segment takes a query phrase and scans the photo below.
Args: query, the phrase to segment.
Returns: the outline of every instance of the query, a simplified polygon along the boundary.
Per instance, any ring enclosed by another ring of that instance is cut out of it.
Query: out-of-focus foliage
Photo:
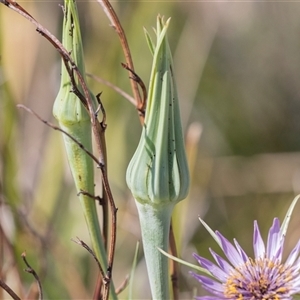
[[[193,261],[191,253],[197,250],[202,256],[209,255],[207,249],[213,242],[197,220],[198,214],[214,229],[219,229],[227,237],[236,237],[247,253],[251,253],[253,220],[258,219],[262,232],[266,233],[275,215],[282,218],[294,196],[300,189],[300,87],[298,83],[300,74],[300,7],[295,3],[248,2],[244,3],[175,2],[143,1],[136,2],[120,1],[113,2],[127,35],[137,72],[147,85],[150,73],[151,59],[143,33],[143,26],[150,30],[154,25],[158,13],[172,18],[169,34],[170,45],[174,55],[174,62],[192,181],[189,197],[177,206],[174,218],[179,251],[183,259]],[[0,276],[21,296],[35,289],[32,277],[23,271],[24,265],[19,255],[26,250],[28,260],[40,275],[47,299],[91,299],[98,272],[94,262],[84,250],[70,240],[77,236],[89,243],[88,235],[66,160],[60,134],[49,129],[30,115],[16,109],[16,104],[22,103],[33,109],[46,119],[52,121],[52,106],[59,87],[60,73],[60,59],[58,53],[38,34],[30,23],[4,6],[0,6],[0,241]],[[118,237],[114,276],[115,285],[119,286],[130,271],[136,243],[141,238],[135,205],[125,184],[125,170],[138,142],[141,129],[135,108],[109,88],[89,79],[90,87],[96,93],[103,91],[102,98],[107,114],[108,175],[118,209]],[[124,61],[118,38],[97,2],[78,2],[83,34],[87,72],[104,78],[130,93],[128,74],[119,64]],[[62,11],[57,2],[21,2],[32,15],[57,36],[61,36]],[[150,295],[144,262],[140,253],[133,294],[138,299],[149,299]],[[182,267],[180,277],[180,299],[190,299],[196,283],[188,274],[186,268]],[[292,247],[299,236],[299,220],[297,207],[288,232],[287,247]],[[100,186],[99,173],[96,169],[96,189]],[[0,289],[0,297],[7,299],[7,295]],[[126,298],[126,289],[119,297]]]

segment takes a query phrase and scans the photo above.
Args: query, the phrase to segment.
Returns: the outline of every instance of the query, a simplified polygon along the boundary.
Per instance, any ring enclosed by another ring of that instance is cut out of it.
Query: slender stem
[[[38,275],[32,267],[31,267],[26,258],[26,254],[24,251],[21,256],[23,260],[27,267],[25,270],[27,272],[33,275],[36,280],[38,286],[39,296],[39,300],[42,300],[43,298],[43,292],[41,283]]]
[[[106,144],[105,131],[107,126],[106,121],[106,112],[100,98],[101,94],[101,93],[96,96],[98,103],[99,107],[96,109],[102,112],[102,119],[100,122],[102,133],[100,137],[103,150],[104,168],[107,175],[108,168],[107,165],[107,157]],[[104,184],[102,181],[102,209],[103,215],[102,230],[103,234],[104,246],[107,252],[108,243],[107,245],[108,239],[108,226],[109,228],[108,221],[108,196],[104,188]]]
[[[158,249],[159,248],[167,251],[168,247],[171,215],[174,205],[171,203],[162,208],[161,205],[158,210],[154,206],[136,201],[136,204],[138,209],[142,235],[143,245],[147,268],[152,296],[153,299],[160,300],[170,299],[169,294],[168,260],[168,258],[161,253]]]
[[[101,275],[102,275],[103,278],[104,276],[104,272],[102,268],[101,264],[98,259],[95,253],[94,252],[88,245],[78,238],[76,239],[78,240],[74,240],[72,239],[74,242],[81,246],[89,252],[92,256],[96,262]]]
[[[0,287],[4,289],[12,298],[12,299],[17,300],[21,300],[20,296],[19,298],[18,296],[5,282],[0,279]]]
[[[129,101],[131,104],[136,105],[136,103],[135,98],[134,98],[130,95],[124,91],[123,90],[112,83],[100,77],[96,76],[92,74],[86,73],[87,76],[91,78],[100,83],[104,84],[109,87],[113,89],[116,92]]]
[[[97,279],[96,284],[93,295],[93,300],[101,300],[102,298],[101,294],[102,288],[103,277],[100,274]]]

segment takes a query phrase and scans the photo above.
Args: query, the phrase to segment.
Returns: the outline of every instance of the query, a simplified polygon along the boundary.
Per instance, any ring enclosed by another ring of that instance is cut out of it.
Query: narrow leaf
[[[281,226],[281,227],[280,231],[281,235],[285,237],[288,227],[291,216],[295,206],[297,203],[300,197],[300,195],[297,195],[294,199],[289,208],[287,212],[284,220]]]
[[[170,254],[159,248],[157,249],[163,254],[169,258],[182,264],[198,271],[204,273],[208,275],[212,275],[211,274],[208,270],[201,267],[200,266],[189,263],[188,262],[181,259]]]
[[[220,243],[220,241],[218,237],[215,233],[208,225],[208,224],[205,223],[204,220],[202,220],[199,216],[199,220],[206,229],[217,243],[222,249],[221,241]]]
[[[144,32],[148,46],[152,55],[154,55],[154,53],[155,47],[151,37],[147,30],[144,27]]]

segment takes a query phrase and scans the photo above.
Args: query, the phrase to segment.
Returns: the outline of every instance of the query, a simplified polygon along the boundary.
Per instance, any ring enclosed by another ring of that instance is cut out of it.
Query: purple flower
[[[194,256],[202,267],[211,273],[211,277],[190,272],[212,296],[204,296],[198,297],[195,299],[206,300],[228,299],[251,300],[287,300],[292,299],[293,295],[300,293],[300,256],[300,240],[291,252],[285,262],[282,262],[282,256],[285,236],[285,232],[281,231],[279,219],[275,218],[272,226],[269,231],[267,244],[266,248],[263,241],[256,220],[254,223],[253,246],[254,250],[254,260],[248,256],[234,238],[234,244],[231,243],[217,231],[215,236],[228,260],[224,259],[210,249],[210,251],[216,263],[214,263],[196,254]]]

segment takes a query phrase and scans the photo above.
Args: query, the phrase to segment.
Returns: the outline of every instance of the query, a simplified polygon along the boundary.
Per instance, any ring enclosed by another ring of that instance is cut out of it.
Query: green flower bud
[[[133,157],[128,167],[126,177],[127,183],[135,199],[139,202],[154,205],[158,205],[171,203],[175,204],[186,197],[189,186],[189,175],[184,142],[181,125],[178,98],[175,80],[173,72],[173,66],[172,57],[169,46],[168,40],[166,35],[170,18],[165,23],[162,17],[158,17],[157,22],[156,36],[157,36],[156,47],[152,42],[149,34],[145,32],[149,47],[153,54],[153,62],[150,80],[145,120],[139,144]]]
[[[85,108],[78,97],[72,92],[72,87],[70,77],[63,63],[61,73],[61,82],[59,91],[54,103],[53,114],[58,121],[61,128],[82,144],[91,152],[92,148],[91,125],[89,116]],[[64,142],[68,160],[75,184],[77,192],[84,191],[94,195],[94,176],[92,159],[73,141],[68,136],[63,135]],[[62,43],[67,50],[68,50],[83,76],[85,74],[82,43],[76,3],[74,0],[65,0]],[[89,197],[81,194],[79,197],[89,229],[91,235],[96,235],[101,236],[100,229],[96,212],[95,201]]]
[[[53,114],[58,121],[61,128],[83,145],[88,150],[92,153],[92,136],[90,116],[78,97],[72,91],[72,86],[70,77],[63,63],[62,66],[61,82],[59,91],[54,103]],[[77,192],[84,191],[94,196],[94,169],[92,159],[73,141],[67,135],[63,135],[65,147],[69,164],[76,188]],[[83,50],[78,14],[75,0],[65,0],[64,13],[62,43],[67,50],[76,64],[85,81],[85,74]],[[79,198],[91,240],[93,249],[103,269],[106,270],[107,266],[107,254],[105,249],[98,218],[95,200],[89,196],[84,194],[80,194]],[[110,284],[110,299],[117,299],[113,284]],[[92,93],[90,94],[95,106],[96,100]]]

